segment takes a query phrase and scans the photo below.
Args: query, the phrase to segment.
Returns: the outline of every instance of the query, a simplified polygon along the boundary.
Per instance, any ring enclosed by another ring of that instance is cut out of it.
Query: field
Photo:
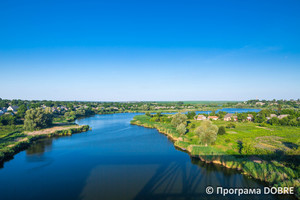
[[[15,141],[19,140],[27,136],[23,133],[23,126],[21,125],[14,125],[12,126],[0,126],[0,150],[3,148],[12,144],[16,142]]]
[[[255,123],[251,122],[230,122],[235,125],[235,128],[226,128],[226,135],[218,135],[217,139],[215,143],[215,148],[219,149],[229,154],[237,155],[242,154],[246,155],[257,154],[266,154],[273,153],[281,151],[283,152],[292,151],[298,148],[300,136],[300,127],[280,126],[267,126],[262,127]],[[196,127],[200,125],[201,121],[192,120],[188,127],[190,127],[189,132],[183,137],[190,138],[195,138],[194,130],[195,129],[191,128],[194,123]],[[224,126],[226,127],[229,122],[217,120],[219,121],[213,121],[214,124],[218,126]],[[254,147],[250,149],[246,149],[247,146]],[[196,143],[198,141],[191,140],[192,143]]]

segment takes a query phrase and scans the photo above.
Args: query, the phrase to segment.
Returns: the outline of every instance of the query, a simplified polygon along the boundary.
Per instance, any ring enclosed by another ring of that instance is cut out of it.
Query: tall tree
[[[26,111],[24,123],[24,128],[27,130],[35,130],[39,129],[44,128],[52,124],[52,114],[47,109],[46,111],[41,108],[38,108],[34,109],[30,109]]]
[[[199,143],[204,144],[206,146],[211,144],[216,141],[217,136],[218,128],[215,124],[214,126],[211,121],[206,120],[205,122],[204,120],[198,128],[196,128],[195,132],[199,137]]]
[[[178,125],[176,129],[180,135],[182,135],[186,133],[186,125],[182,123],[183,124]]]
[[[186,114],[188,119],[193,119],[196,115],[197,114],[193,111],[190,112],[190,111]]]
[[[173,114],[172,122],[171,120],[172,125],[174,125],[176,127],[181,124],[182,124],[182,123],[186,125],[187,123],[187,116],[184,114],[178,113],[174,115]]]

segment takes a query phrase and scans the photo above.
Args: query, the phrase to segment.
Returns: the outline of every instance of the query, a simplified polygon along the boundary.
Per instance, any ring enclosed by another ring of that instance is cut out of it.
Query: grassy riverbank
[[[6,127],[0,130],[0,165],[2,165],[4,161],[12,159],[14,155],[23,150],[27,148],[35,141],[39,139],[52,137],[57,136],[64,136],[71,135],[76,133],[85,132],[89,130],[89,125],[81,125],[81,126],[74,124],[56,124],[52,126],[52,127],[31,132],[23,130],[23,126],[16,126]]]
[[[156,122],[150,121],[151,117],[141,115],[135,117],[130,123],[149,128],[155,128],[160,132],[165,134],[174,141],[174,145],[189,153],[191,156],[196,157],[205,162],[211,162],[225,166],[225,167],[239,170],[244,174],[259,180],[266,182],[271,186],[284,187],[294,187],[299,197],[300,191],[299,151],[297,147],[299,143],[299,137],[300,127],[284,127],[280,126],[262,127],[255,123],[247,122],[234,122],[236,128],[226,128],[227,135],[218,135],[217,139],[213,145],[209,146],[199,145],[199,137],[194,133],[195,128],[202,122],[194,120],[189,120],[187,127],[188,131],[185,135],[180,135],[172,124],[168,122]],[[233,122],[217,121],[212,122],[218,126],[224,126]]]

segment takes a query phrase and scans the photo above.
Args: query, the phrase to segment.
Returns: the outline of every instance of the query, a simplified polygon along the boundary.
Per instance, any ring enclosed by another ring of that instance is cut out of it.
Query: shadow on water
[[[97,167],[93,168],[80,195],[81,199],[85,200],[94,199],[109,199],[113,200],[122,199],[133,199],[137,200],[148,199],[215,199],[219,198],[226,199],[235,199],[238,195],[227,195],[224,197],[219,194],[207,195],[205,191],[207,186],[213,186],[215,190],[219,186],[226,188],[258,188],[262,190],[268,185],[263,182],[255,180],[240,174],[237,170],[226,168],[220,165],[202,162],[201,160],[192,157],[184,162],[177,160],[176,156],[163,156],[157,157],[148,155],[146,160],[143,156],[134,156],[127,158],[117,156],[111,157],[102,157],[101,161],[97,162]],[[289,195],[254,195],[248,195],[240,196],[239,199],[262,199],[266,200],[273,199],[288,200],[297,199],[293,196]]]
[[[224,188],[246,188],[260,188],[263,194],[263,188],[268,186],[268,184],[257,180],[243,178],[241,174],[236,170],[227,168],[220,165],[210,163],[206,163],[196,158],[191,158],[191,162],[194,166],[190,166],[185,163],[166,163],[160,166],[156,172],[135,197],[134,200],[147,199],[199,199],[215,199],[219,198],[226,199],[233,199],[237,198],[237,195],[226,195],[226,197],[218,194],[207,195],[205,191],[207,186],[212,186],[216,190],[217,186],[222,186]],[[266,199],[264,200],[273,199],[278,199],[287,200],[298,199],[292,195],[276,195],[278,196],[270,195],[245,195],[238,198],[241,199]]]

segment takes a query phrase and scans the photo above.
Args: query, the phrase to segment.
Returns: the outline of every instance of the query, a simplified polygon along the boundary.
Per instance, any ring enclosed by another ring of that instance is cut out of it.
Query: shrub
[[[218,134],[217,132],[218,135],[222,135],[226,134],[226,131],[224,126],[220,126],[218,130]]]
[[[266,127],[268,125],[264,122],[258,125],[261,127]]]
[[[234,123],[230,123],[226,125],[226,128],[236,128],[236,125]]]
[[[225,139],[225,142],[228,143],[232,140],[229,139]]]

